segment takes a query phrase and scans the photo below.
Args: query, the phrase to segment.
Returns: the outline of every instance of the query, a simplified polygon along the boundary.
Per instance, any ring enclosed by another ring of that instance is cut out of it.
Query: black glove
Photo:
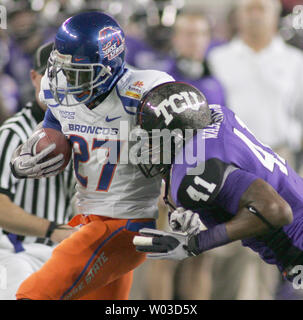
[[[138,232],[143,236],[135,236],[133,242],[136,247],[136,250],[142,252],[151,252],[147,256],[147,258],[154,259],[163,259],[182,260],[191,256],[199,255],[198,246],[198,241],[196,236],[185,234],[187,233],[172,232],[168,232],[152,229],[144,228]]]

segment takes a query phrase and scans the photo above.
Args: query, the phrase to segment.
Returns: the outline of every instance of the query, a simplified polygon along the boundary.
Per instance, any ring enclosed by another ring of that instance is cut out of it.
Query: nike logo
[[[120,118],[122,117],[120,116],[112,118],[110,118],[107,116],[105,120],[107,121],[105,122],[111,122]]]
[[[75,58],[75,62],[81,61],[85,59],[86,58]]]

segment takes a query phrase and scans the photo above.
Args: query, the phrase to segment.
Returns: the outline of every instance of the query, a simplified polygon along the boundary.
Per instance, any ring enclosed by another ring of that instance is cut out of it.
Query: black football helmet
[[[205,96],[196,88],[186,83],[180,82],[167,82],[157,86],[145,94],[140,103],[137,113],[137,125],[146,132],[148,133],[148,141],[145,142],[146,149],[146,154],[145,158],[149,159],[148,163],[138,163],[138,165],[144,175],[149,178],[153,177],[159,174],[165,175],[169,170],[174,158],[184,145],[187,140],[195,134],[197,129],[202,129],[211,123],[211,113]],[[162,141],[155,147],[153,143],[153,139],[158,139],[160,134]],[[165,161],[165,156],[170,153],[169,161]],[[186,133],[187,128],[192,134],[188,136]],[[160,133],[166,131],[165,136]]]

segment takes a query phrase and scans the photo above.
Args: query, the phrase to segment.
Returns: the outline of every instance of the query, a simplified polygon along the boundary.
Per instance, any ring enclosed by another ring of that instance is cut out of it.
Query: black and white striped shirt
[[[6,194],[14,203],[22,208],[27,212],[40,217],[59,223],[66,223],[72,213],[71,199],[74,192],[74,180],[72,166],[71,162],[62,173],[54,177],[38,179],[17,179],[12,175],[9,164],[13,153],[18,146],[26,141],[36,127],[43,119],[44,113],[37,103],[33,102],[28,104],[19,112],[4,122],[0,128],[0,193]],[[37,237],[31,237],[27,236],[23,241],[29,243],[37,241]]]

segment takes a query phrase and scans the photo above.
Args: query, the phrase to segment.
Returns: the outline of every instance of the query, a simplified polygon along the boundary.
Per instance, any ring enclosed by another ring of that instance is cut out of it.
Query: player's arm
[[[67,225],[61,225],[50,221],[46,219],[35,216],[27,212],[12,202],[9,196],[5,194],[0,192],[0,226],[5,230],[11,233],[27,236],[34,236],[42,238],[48,238],[56,243],[60,242],[71,235],[71,234],[77,230]]]
[[[188,174],[181,183],[178,192],[178,198],[182,205],[193,210],[206,208],[209,206],[215,205],[230,213],[231,217],[228,222],[219,224],[207,230],[202,231],[196,235],[188,235],[180,239],[179,235],[160,232],[155,235],[153,231],[143,230],[142,234],[146,236],[150,236],[154,237],[152,244],[142,245],[136,248],[142,251],[153,252],[149,257],[159,259],[183,259],[192,254],[196,255],[213,248],[224,245],[230,242],[260,235],[266,233],[272,229],[276,229],[292,222],[292,210],[286,201],[280,197],[274,189],[267,183],[254,175],[226,164],[217,159],[210,159],[205,164],[205,169],[201,175],[194,175]]]
[[[14,196],[20,182],[11,175],[9,160],[14,149],[20,144],[21,140],[19,136],[11,129],[5,129],[0,131],[0,144],[6,146],[0,156],[0,227],[9,232],[15,234],[50,238],[53,242],[59,242],[74,232],[74,229],[67,226],[61,226],[48,220],[33,215],[21,208],[13,202]]]
[[[195,254],[226,244],[230,242],[258,236],[279,228],[292,222],[293,216],[291,208],[287,202],[277,193],[273,187],[263,180],[243,170],[237,169],[228,176],[222,188],[216,197],[215,201],[228,211],[234,214],[235,213],[234,217],[227,222],[218,225],[206,231],[201,232],[191,240],[192,249]],[[235,211],[235,205],[237,205],[237,209]]]
[[[292,222],[293,218],[292,210],[288,203],[277,193],[275,189],[271,187],[268,183],[261,179],[258,179],[253,182],[243,194],[240,200],[239,207],[236,216],[226,223],[226,229],[228,237],[232,241],[253,237],[264,234],[271,230],[277,229]]]
[[[33,133],[27,140],[27,141],[19,146],[15,151],[12,156],[10,164],[13,175],[17,178],[39,178],[53,176],[58,174],[62,165],[64,161],[63,154],[60,154],[53,158],[48,160],[43,160],[57,147],[54,143],[50,145],[37,154],[33,154],[34,147],[43,136],[38,127]],[[61,131],[61,126],[57,119],[53,115],[49,109],[46,112],[44,120],[42,126],[55,129]]]

